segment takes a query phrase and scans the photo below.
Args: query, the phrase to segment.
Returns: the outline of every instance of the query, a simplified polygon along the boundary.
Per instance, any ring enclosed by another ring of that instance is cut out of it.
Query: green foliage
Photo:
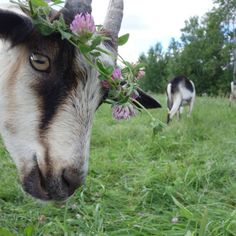
[[[41,203],[25,195],[17,182],[17,172],[3,146],[0,149],[0,235],[7,236],[16,235],[49,236],[76,235],[98,235],[102,236],[111,235],[128,235],[147,236],[151,235],[164,236],[211,236],[231,236],[236,235],[236,213],[235,209],[236,201],[235,197],[236,193],[235,155],[236,151],[235,139],[236,119],[236,104],[229,108],[227,99],[221,98],[197,97],[192,118],[187,118],[185,112],[179,122],[175,118],[172,123],[154,138],[149,123],[149,118],[145,113],[128,121],[117,122],[112,119],[109,106],[103,105],[96,113],[91,142],[91,152],[89,170],[85,186],[78,190],[67,202],[55,203]],[[166,108],[151,111],[152,115],[162,120],[166,120]],[[158,96],[164,107],[165,96]]]
[[[167,79],[166,66],[166,60],[163,53],[161,44],[157,43],[155,47],[151,47],[149,51],[147,56],[143,54],[140,58],[139,61],[141,63],[145,66],[145,74],[144,78],[141,79],[139,84],[143,89],[147,91],[149,90],[155,92],[162,92],[165,88]]]
[[[223,1],[214,1],[219,3],[213,10],[209,12],[201,19],[198,17],[192,17],[188,20],[185,21],[185,27],[181,30],[182,34],[179,42],[172,38],[167,52],[160,51],[161,46],[158,42],[157,50],[151,47],[147,54],[140,56],[140,61],[146,61],[146,76],[140,84],[146,90],[164,92],[166,85],[166,81],[177,75],[185,75],[194,81],[197,93],[200,95],[207,93],[209,95],[226,95],[229,91],[229,85],[233,78],[233,66],[232,54],[235,47],[235,42],[233,42],[233,32],[235,30],[235,19],[233,18],[236,10],[235,0]],[[234,24],[232,23],[232,19],[234,19]],[[233,7],[231,8],[228,4]]]
[[[129,39],[129,34],[127,34],[120,36],[118,39],[118,45],[121,46],[125,44],[126,44]]]
[[[183,29],[182,38],[184,49],[181,55],[181,63],[183,64],[183,68],[185,68],[184,74],[187,74],[195,83],[197,90],[199,94],[206,93],[210,95],[215,95],[220,93],[222,89],[225,94],[228,91],[229,83],[232,79],[232,72],[230,77],[226,79],[223,75],[225,74],[225,69],[229,69],[228,66],[230,59],[230,51],[225,40],[224,35],[221,28],[221,20],[220,15],[217,11],[213,13],[209,13],[206,18],[202,25],[199,23],[197,18],[190,19],[190,21],[186,23],[186,27]]]

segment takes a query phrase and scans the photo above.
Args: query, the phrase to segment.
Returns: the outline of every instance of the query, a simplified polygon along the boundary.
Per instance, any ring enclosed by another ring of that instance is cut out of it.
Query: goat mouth
[[[22,184],[24,191],[28,193],[32,196],[38,199],[45,201],[53,200],[58,201],[62,201],[66,199],[73,194],[76,188],[81,185],[83,178],[76,179],[72,174],[72,180],[66,171],[63,171],[61,176],[55,176],[50,173],[46,174],[46,176],[45,177],[39,167],[36,156],[34,156],[34,160],[35,164],[31,171],[30,172],[23,180]],[[74,179],[78,180],[79,184],[78,185],[76,181],[74,183]]]
[[[24,178],[22,184],[24,191],[28,193],[32,196],[39,199],[47,201],[47,200],[51,200],[51,198],[46,190],[44,186],[44,179],[42,174],[38,165],[36,156],[34,156],[35,165],[28,175]]]

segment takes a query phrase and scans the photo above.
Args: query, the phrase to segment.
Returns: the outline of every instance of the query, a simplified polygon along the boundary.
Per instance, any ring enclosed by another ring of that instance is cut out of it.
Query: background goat
[[[168,83],[166,93],[167,91],[167,104],[168,110],[167,123],[171,122],[170,121],[177,112],[178,117],[179,116],[181,112],[182,106],[188,104],[189,106],[189,115],[191,115],[195,98],[195,93],[196,95],[194,83],[190,80],[188,79],[184,76],[177,76]]]
[[[32,20],[19,9],[15,10],[11,7],[7,9],[0,8],[0,130],[5,144],[18,169],[21,182],[24,190],[36,198],[47,200],[53,199],[57,200],[67,198],[83,183],[88,169],[89,149],[92,123],[95,111],[102,102],[105,93],[98,79],[98,71],[90,66],[77,49],[66,40],[62,40],[60,35],[55,33],[48,36],[42,36],[33,25]],[[123,0],[111,0],[102,30],[111,38],[99,46],[110,52],[113,56],[105,54],[100,56],[100,60],[106,65],[116,65],[115,58],[117,54],[117,40],[123,14]],[[91,13],[91,0],[67,0],[63,9],[53,14],[57,16],[61,15],[69,26],[77,13]],[[159,103],[143,92],[140,92],[138,101],[148,108],[160,107]]]
[[[230,102],[229,104],[231,107],[231,105],[234,99],[235,101],[236,97],[236,80],[235,80],[231,82],[231,87],[230,100],[229,98]]]

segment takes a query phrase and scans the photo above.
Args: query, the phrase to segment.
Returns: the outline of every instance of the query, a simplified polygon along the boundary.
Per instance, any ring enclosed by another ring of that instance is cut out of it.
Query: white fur
[[[170,82],[167,86],[167,97],[168,103],[171,103],[172,105],[170,110],[168,107],[168,116],[171,121],[175,114],[177,114],[178,118],[183,111],[183,106],[185,105],[189,105],[189,116],[191,115],[196,94],[195,89],[195,87],[192,81],[190,81],[194,89],[193,92],[192,92],[185,87],[183,83],[180,82],[177,87],[178,87],[177,92],[173,93],[171,93],[171,84]]]
[[[9,86],[9,80],[11,80],[12,67],[20,61],[24,48],[15,48],[8,50],[8,44],[2,44],[0,56],[0,61],[1,67],[5,69],[0,74],[0,109],[1,113],[0,120],[0,130],[7,148],[19,169],[30,169],[34,164],[31,159],[35,153],[39,164],[42,168],[44,164],[44,149],[39,139],[38,134],[39,121],[38,100],[34,93],[31,90],[30,86],[34,80],[35,73],[27,63],[20,66],[16,80],[16,82],[13,86]],[[59,172],[62,167],[74,165],[74,162],[81,162],[85,172],[87,171],[89,151],[89,143],[93,117],[101,97],[101,87],[97,77],[97,73],[94,69],[89,71],[88,80],[85,88],[79,83],[78,87],[72,96],[69,96],[66,104],[59,108],[57,114],[49,128],[48,132],[44,137],[50,148],[50,156],[52,157],[55,170]],[[15,127],[15,132],[11,134],[5,125]],[[110,59],[109,64],[115,63]],[[76,104],[76,109],[71,105]],[[93,93],[93,99],[90,98]],[[29,167],[25,167],[26,163]]]
[[[67,99],[65,103],[59,107],[56,115],[50,123],[49,127],[43,137],[39,137],[40,113],[40,108],[39,100],[31,86],[39,79],[38,72],[33,69],[29,62],[29,53],[24,46],[17,46],[9,49],[9,43],[0,41],[0,131],[7,149],[12,157],[19,171],[22,180],[32,170],[35,165],[34,157],[37,156],[37,163],[42,174],[46,174],[47,169],[45,159],[45,143],[49,148],[50,161],[53,168],[53,175],[60,175],[63,169],[70,167],[78,167],[85,176],[88,168],[89,151],[90,139],[93,117],[102,96],[101,86],[98,78],[98,72],[87,65],[79,54],[75,59],[80,67],[84,66],[88,76],[88,80],[85,87],[80,80],[77,87]],[[104,55],[99,59],[106,64],[114,65],[114,58],[108,55]],[[19,9],[15,9],[16,11],[19,12]]]
[[[19,48],[14,48],[9,51],[9,44],[1,42],[0,45],[0,62],[2,70],[0,74],[0,131],[6,146],[21,173],[23,168],[25,172],[33,166],[32,156],[35,151],[40,149],[40,145],[38,143],[37,130],[39,115],[37,109],[37,100],[32,93],[29,88],[32,78],[31,68],[28,66],[17,68],[16,64],[22,63],[28,59],[21,56],[25,54],[23,46],[19,51]],[[11,70],[16,70],[16,78],[12,78],[11,75],[15,72]],[[15,131],[13,132],[9,132],[9,127]],[[12,80],[16,80],[14,84]],[[30,167],[26,167],[27,164]]]

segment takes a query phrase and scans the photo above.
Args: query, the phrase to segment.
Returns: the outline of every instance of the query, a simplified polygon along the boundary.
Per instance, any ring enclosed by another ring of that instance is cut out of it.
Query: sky
[[[147,53],[150,47],[155,45],[159,41],[165,50],[168,46],[171,38],[179,39],[181,33],[180,29],[184,27],[184,21],[189,19],[192,16],[202,16],[207,12],[213,8],[213,0],[136,0],[124,0],[124,15],[120,33],[120,36],[127,33],[131,34],[129,40],[126,45],[119,47],[119,52],[125,60],[132,62],[136,62],[141,53]],[[109,2],[109,0],[93,0],[92,3],[93,12],[92,13],[96,24],[102,24],[104,19]],[[0,2],[8,2],[8,0],[0,0]]]
[[[184,27],[184,22],[192,16],[202,16],[207,12],[213,8],[213,0],[134,0],[124,0],[124,15],[120,33],[120,35],[127,33],[131,35],[126,45],[119,47],[119,53],[127,60],[133,62],[137,61],[138,58],[141,53],[147,53],[150,47],[155,45],[158,41],[161,43],[164,49],[167,49],[171,38],[179,39],[181,33],[180,29]],[[96,24],[102,24],[109,0],[93,0],[92,6],[93,8],[93,14]]]

